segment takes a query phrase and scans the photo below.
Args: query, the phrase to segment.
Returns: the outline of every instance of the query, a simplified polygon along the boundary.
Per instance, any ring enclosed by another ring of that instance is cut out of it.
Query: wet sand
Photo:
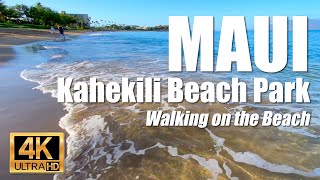
[[[66,113],[62,104],[58,104],[55,99],[39,91],[32,90],[37,84],[26,81],[21,78],[20,74],[23,69],[20,65],[22,60],[16,60],[13,46],[31,43],[33,42],[53,39],[48,30],[15,29],[5,28],[0,28],[0,115],[0,131],[1,135],[0,142],[0,150],[1,154],[0,161],[0,179],[52,179],[54,175],[9,175],[9,136],[10,132],[63,132],[63,131],[58,124],[60,118]],[[66,35],[76,35],[84,32],[82,31],[78,31],[68,32],[67,30]],[[19,59],[24,59],[23,57],[19,57]]]
[[[49,30],[22,29],[14,28],[0,28],[0,65],[2,65],[7,62],[15,56],[13,51],[12,46],[26,44],[38,41],[49,40],[53,39],[53,38],[50,33]],[[78,35],[83,33],[86,31],[66,31],[66,35]],[[56,38],[57,37],[61,36],[57,33],[56,34]]]

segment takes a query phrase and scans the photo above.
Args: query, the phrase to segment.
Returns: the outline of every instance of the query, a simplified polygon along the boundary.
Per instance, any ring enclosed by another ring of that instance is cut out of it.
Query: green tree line
[[[6,6],[2,0],[0,0],[0,22],[6,22],[10,23],[21,24],[25,23],[39,25],[49,26],[60,25],[66,26],[70,25],[74,26],[77,25],[77,20],[76,18],[66,14],[59,13],[56,11],[51,9],[51,8],[43,6],[41,3],[38,3],[33,6],[28,6],[21,4],[13,6]]]
[[[161,25],[150,27],[145,26],[143,27],[134,25],[116,24],[115,22],[102,20],[98,21],[90,21],[90,17],[88,20],[79,18],[63,13],[59,13],[56,11],[39,3],[32,6],[28,6],[23,4],[19,4],[14,6],[6,6],[3,0],[0,0],[0,23],[3,23],[13,25],[28,25],[32,24],[32,27],[39,28],[47,28],[50,26],[62,25],[63,26],[74,29],[80,29],[89,28],[94,31],[168,31],[168,25]],[[90,22],[92,26],[90,27],[90,24],[86,24],[86,22]]]

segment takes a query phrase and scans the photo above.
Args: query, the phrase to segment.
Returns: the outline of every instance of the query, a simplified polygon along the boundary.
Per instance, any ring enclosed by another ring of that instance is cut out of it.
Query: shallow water
[[[103,82],[120,81],[122,77],[136,78],[141,77],[158,77],[163,78],[164,84],[167,77],[178,77],[188,81],[230,81],[232,77],[238,77],[243,81],[247,82],[249,87],[249,100],[252,92],[252,82],[254,77],[265,77],[272,81],[294,81],[296,77],[304,77],[306,81],[311,82],[310,95],[312,100],[312,104],[272,104],[268,103],[254,104],[249,102],[244,104],[221,104],[217,103],[207,104],[199,103],[191,104],[184,102],[176,104],[166,103],[164,92],[162,103],[148,103],[138,104],[130,103],[64,104],[69,113],[60,119],[60,126],[69,133],[66,163],[66,173],[54,177],[60,179],[88,178],[97,179],[213,179],[320,179],[320,133],[319,104],[319,82],[317,78],[320,74],[318,60],[320,53],[319,39],[320,31],[309,31],[309,73],[292,73],[290,64],[291,56],[289,47],[289,66],[280,73],[272,74],[261,73],[255,66],[253,73],[168,73],[168,32],[106,32],[84,35],[71,41],[62,42],[41,42],[19,49],[19,53],[32,53],[43,60],[37,67],[25,69],[20,76],[27,80],[39,82],[37,89],[56,97],[57,77],[71,77],[78,81],[87,81],[91,77],[96,77]],[[298,112],[305,110],[312,112],[311,126],[307,128],[275,127],[209,127],[205,129],[200,129],[196,127],[157,127],[153,128],[145,127],[146,110],[163,110],[169,112],[173,110],[188,110],[199,113],[232,113],[243,110],[260,113],[265,110],[271,110],[277,112]],[[250,49],[253,53],[253,33],[249,32],[249,39]],[[218,47],[219,31],[215,35],[215,47]]]

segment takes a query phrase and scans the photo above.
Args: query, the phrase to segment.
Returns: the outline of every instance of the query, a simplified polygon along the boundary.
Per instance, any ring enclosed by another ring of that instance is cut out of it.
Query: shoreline
[[[15,54],[12,48],[17,45],[23,45],[40,41],[48,40],[52,40],[53,39],[50,33],[50,30],[36,29],[14,28],[0,28],[0,66],[6,63],[15,57]],[[73,36],[75,36],[83,34],[89,31],[84,30],[74,30],[70,31],[66,30],[66,35]],[[60,36],[59,35],[56,31],[56,37]]]
[[[1,101],[0,106],[0,130],[2,137],[0,141],[0,151],[7,155],[2,156],[0,159],[0,175],[1,179],[14,179],[18,178],[29,179],[53,179],[54,174],[44,175],[13,175],[9,173],[9,138],[10,132],[63,132],[67,135],[66,131],[62,129],[59,125],[60,118],[64,116],[67,112],[63,104],[57,103],[56,99],[52,97],[48,94],[44,94],[40,91],[31,89],[39,84],[27,81],[21,78],[20,75],[21,71],[25,69],[23,60],[28,60],[32,62],[30,55],[26,54],[16,54],[15,46],[28,44],[45,40],[51,40],[52,36],[48,30],[17,29],[5,28],[0,28],[0,84],[0,97]],[[86,32],[70,32],[66,31],[67,36],[81,35]]]

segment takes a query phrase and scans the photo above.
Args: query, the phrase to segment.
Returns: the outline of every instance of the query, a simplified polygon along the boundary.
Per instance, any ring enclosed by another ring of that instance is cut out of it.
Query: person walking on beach
[[[58,26],[60,27],[58,28],[62,39],[65,40],[64,31],[64,30],[62,26]]]
[[[56,39],[55,36],[55,28],[53,27],[51,27],[51,36],[52,34],[54,41]]]

